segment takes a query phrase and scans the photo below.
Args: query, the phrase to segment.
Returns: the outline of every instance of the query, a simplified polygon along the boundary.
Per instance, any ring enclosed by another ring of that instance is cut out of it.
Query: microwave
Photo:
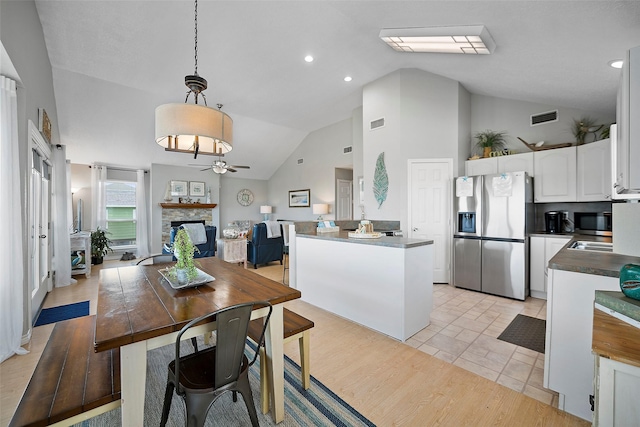
[[[612,236],[612,217],[611,212],[574,212],[574,218],[575,232],[579,234],[597,235],[604,236]]]

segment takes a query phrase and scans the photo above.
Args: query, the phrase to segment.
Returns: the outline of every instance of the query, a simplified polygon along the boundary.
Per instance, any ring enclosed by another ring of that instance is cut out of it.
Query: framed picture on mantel
[[[174,196],[187,196],[187,181],[183,181],[173,180],[171,182],[171,195]]]
[[[205,194],[205,183],[203,182],[190,181],[189,184],[189,195],[195,197],[200,196],[204,196]]]

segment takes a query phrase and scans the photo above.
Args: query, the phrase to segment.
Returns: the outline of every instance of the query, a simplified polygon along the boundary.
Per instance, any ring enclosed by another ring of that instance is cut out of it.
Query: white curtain
[[[147,206],[148,206],[145,187],[145,170],[137,170],[136,201],[136,235],[137,255],[139,259],[150,255],[149,250],[149,242],[148,223]]]
[[[69,200],[71,196],[70,185],[67,176],[67,171],[68,165],[66,159],[66,151],[64,147],[52,150],[53,171],[52,182],[52,219],[53,247],[52,268],[55,280],[54,287],[60,287],[67,286],[77,282],[71,276],[71,265],[69,256],[70,252],[70,241],[69,237],[71,229],[71,225],[69,222]]]
[[[92,165],[91,179],[92,191],[92,205],[91,226],[91,230],[94,231],[99,227],[102,229],[106,229],[106,191],[107,167],[102,165]]]
[[[0,259],[0,363],[15,354],[24,354],[28,352],[20,347],[22,336],[23,323],[24,289],[26,285],[22,267],[24,262],[22,241],[24,233],[20,199],[20,175],[17,109],[17,93],[15,81],[0,75],[0,192],[4,201],[0,206],[0,224],[3,224],[3,254]]]

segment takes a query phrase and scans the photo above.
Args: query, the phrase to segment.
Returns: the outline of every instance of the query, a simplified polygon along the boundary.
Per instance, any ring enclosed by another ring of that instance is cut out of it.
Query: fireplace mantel
[[[202,203],[160,203],[159,205],[164,209],[206,209],[215,208],[218,204]]]

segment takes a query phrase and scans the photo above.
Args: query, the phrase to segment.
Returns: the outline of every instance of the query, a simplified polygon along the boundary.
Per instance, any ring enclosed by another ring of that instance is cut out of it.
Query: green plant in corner
[[[584,116],[577,120],[573,119],[572,132],[576,139],[577,145],[581,145],[585,143],[585,139],[589,133],[593,133],[594,141],[597,139],[597,132],[605,125],[597,125],[594,119],[588,116]]]
[[[485,131],[476,133],[474,137],[477,141],[475,147],[482,149],[482,153],[484,157],[489,157],[491,151],[499,151],[505,148],[505,141],[506,131],[502,131],[498,132],[490,130],[485,130]]]
[[[109,245],[113,242],[106,236],[111,233],[99,227],[98,226],[96,230],[91,232],[91,248],[92,264],[100,264],[103,262],[103,258],[109,251],[114,252]]]
[[[176,233],[172,247],[172,250],[177,261],[170,273],[171,275],[176,277],[181,284],[185,283],[194,279],[199,275],[194,260],[194,253],[199,250],[192,242],[186,230],[181,228]]]

